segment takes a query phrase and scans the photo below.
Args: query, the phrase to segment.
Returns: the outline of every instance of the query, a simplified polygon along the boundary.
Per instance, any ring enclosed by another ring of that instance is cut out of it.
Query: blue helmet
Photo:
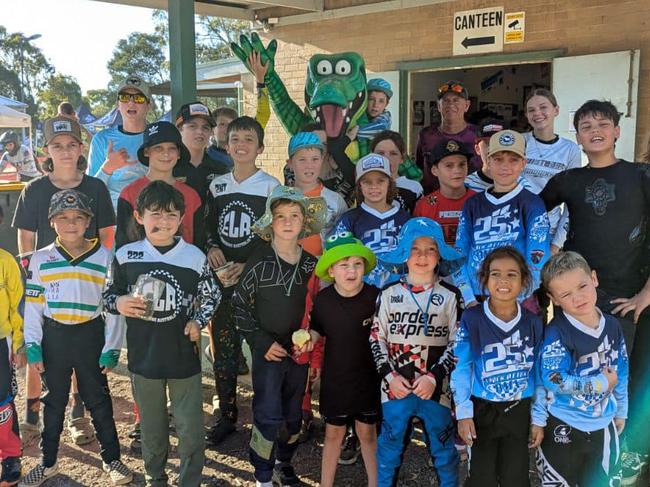
[[[393,96],[393,92],[390,83],[385,80],[381,78],[374,78],[367,81],[367,92],[374,91],[379,91],[385,93],[389,100]]]
[[[324,152],[325,147],[318,136],[312,132],[299,132],[291,137],[288,148],[288,154],[290,158],[299,150],[309,148],[317,148]]]

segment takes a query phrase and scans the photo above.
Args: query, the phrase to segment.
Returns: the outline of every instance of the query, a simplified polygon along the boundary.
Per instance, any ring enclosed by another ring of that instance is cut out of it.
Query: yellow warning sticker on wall
[[[504,44],[521,43],[525,41],[525,12],[519,12],[505,13],[504,24]]]

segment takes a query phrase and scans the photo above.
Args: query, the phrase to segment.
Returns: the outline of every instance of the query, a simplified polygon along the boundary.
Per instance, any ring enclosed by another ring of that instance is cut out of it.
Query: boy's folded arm
[[[473,365],[469,335],[465,323],[461,320],[460,328],[457,334],[453,349],[453,353],[457,360],[455,367],[450,376],[450,385],[456,407],[456,417],[458,420],[463,419],[473,418],[473,404],[471,400],[473,373]]]
[[[191,319],[199,323],[200,327],[204,328],[212,317],[220,304],[222,299],[222,293],[220,285],[217,282],[206,260],[203,265],[197,288],[197,303],[192,314]]]

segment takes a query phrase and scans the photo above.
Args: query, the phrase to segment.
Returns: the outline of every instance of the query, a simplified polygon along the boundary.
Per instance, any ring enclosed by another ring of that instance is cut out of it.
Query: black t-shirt
[[[606,292],[623,297],[630,297],[638,292],[645,283],[647,276],[643,269],[645,262],[644,251],[647,240],[647,221],[650,214],[650,166],[642,163],[634,163],[621,160],[612,165],[602,168],[585,167],[567,170],[552,177],[540,194],[548,211],[562,203],[566,203],[569,213],[569,229],[564,249],[579,252],[597,273],[600,287]]]
[[[47,176],[43,176],[30,182],[22,191],[17,203],[12,225],[15,228],[36,232],[36,242],[35,249],[43,248],[56,240],[56,233],[50,225],[48,218],[48,210],[52,196],[61,189],[56,187]],[[91,208],[94,215],[85,234],[86,238],[94,238],[99,236],[99,229],[115,225],[115,216],[109,192],[105,184],[99,179],[85,174],[80,184],[76,188],[71,188],[86,194],[91,200]]]
[[[189,163],[179,167],[179,173],[174,172],[174,177],[185,177],[185,182],[196,191],[199,195],[203,204],[205,204],[210,183],[215,177],[231,171],[222,163],[213,159],[205,152],[201,163],[196,167]]]
[[[344,297],[339,294],[333,285],[323,290],[315,297],[311,315],[311,328],[325,337],[324,360],[321,378],[320,411],[325,416],[353,415],[359,413],[380,409],[380,383],[370,348],[369,337],[379,289],[366,284],[356,296]]]

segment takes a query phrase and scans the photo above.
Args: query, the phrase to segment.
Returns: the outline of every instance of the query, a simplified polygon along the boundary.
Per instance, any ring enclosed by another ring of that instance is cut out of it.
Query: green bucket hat
[[[365,261],[364,274],[368,274],[376,265],[376,258],[373,252],[367,247],[350,232],[343,232],[331,235],[325,242],[324,251],[318,261],[315,269],[315,273],[319,279],[330,282],[334,280],[328,275],[328,269],[338,261],[348,257],[355,256],[362,257]]]
[[[254,232],[266,241],[270,241],[272,236],[272,231],[271,227],[273,218],[271,207],[274,202],[280,199],[292,201],[299,204],[303,207],[305,215],[303,230],[299,236],[300,239],[316,234],[320,233],[327,223],[327,206],[323,197],[307,197],[297,188],[280,185],[275,187],[267,199],[266,204],[266,209],[264,215],[256,221],[252,228]]]

